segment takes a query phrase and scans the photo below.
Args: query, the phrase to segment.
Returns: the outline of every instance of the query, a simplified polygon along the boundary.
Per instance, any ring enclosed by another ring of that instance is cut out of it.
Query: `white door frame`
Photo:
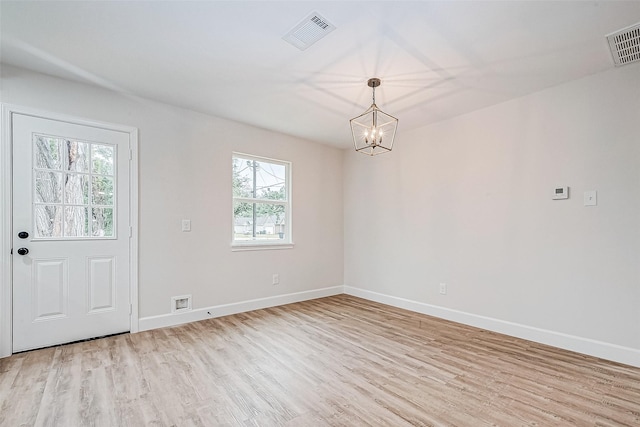
[[[10,356],[12,352],[12,257],[11,253],[12,239],[12,130],[11,122],[13,114],[20,114],[128,133],[130,140],[131,159],[129,183],[130,197],[130,210],[129,215],[132,232],[129,240],[130,260],[130,300],[132,307],[130,318],[131,333],[139,332],[138,299],[138,129],[133,127],[118,125],[73,117],[25,107],[6,104],[1,104],[0,167],[0,240],[2,243],[0,249],[0,358]]]

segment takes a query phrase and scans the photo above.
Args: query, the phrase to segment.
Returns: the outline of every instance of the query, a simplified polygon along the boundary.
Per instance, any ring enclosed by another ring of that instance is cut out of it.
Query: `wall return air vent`
[[[290,43],[299,49],[304,50],[325,36],[336,28],[333,24],[330,23],[318,13],[314,12],[304,19],[283,37],[284,40]]]
[[[606,36],[612,55],[616,67],[640,61],[640,23],[638,23],[610,34]]]

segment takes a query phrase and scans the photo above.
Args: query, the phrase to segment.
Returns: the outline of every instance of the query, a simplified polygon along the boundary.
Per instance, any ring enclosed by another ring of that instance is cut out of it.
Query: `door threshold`
[[[28,352],[46,349],[51,348],[65,346],[85,342],[97,340],[126,334],[130,334],[130,331],[123,332],[111,334],[95,337],[89,338],[73,341],[66,343],[57,344],[49,346],[37,348],[26,350],[15,352],[12,354],[20,354]]]

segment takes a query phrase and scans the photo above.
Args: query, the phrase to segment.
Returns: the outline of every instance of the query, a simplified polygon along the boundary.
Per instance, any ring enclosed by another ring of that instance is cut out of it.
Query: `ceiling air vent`
[[[333,24],[330,23],[318,13],[314,12],[309,15],[284,36],[283,39],[303,51],[336,28]]]
[[[628,27],[610,34],[606,36],[612,55],[616,67],[640,61],[640,23]]]

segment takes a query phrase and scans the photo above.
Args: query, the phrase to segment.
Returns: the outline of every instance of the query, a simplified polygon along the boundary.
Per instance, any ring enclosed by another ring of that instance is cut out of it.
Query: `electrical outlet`
[[[440,283],[439,288],[439,293],[443,295],[445,295],[447,292],[447,287],[446,283]]]
[[[272,279],[272,284],[274,285],[278,285],[280,283],[279,274],[273,274]]]

